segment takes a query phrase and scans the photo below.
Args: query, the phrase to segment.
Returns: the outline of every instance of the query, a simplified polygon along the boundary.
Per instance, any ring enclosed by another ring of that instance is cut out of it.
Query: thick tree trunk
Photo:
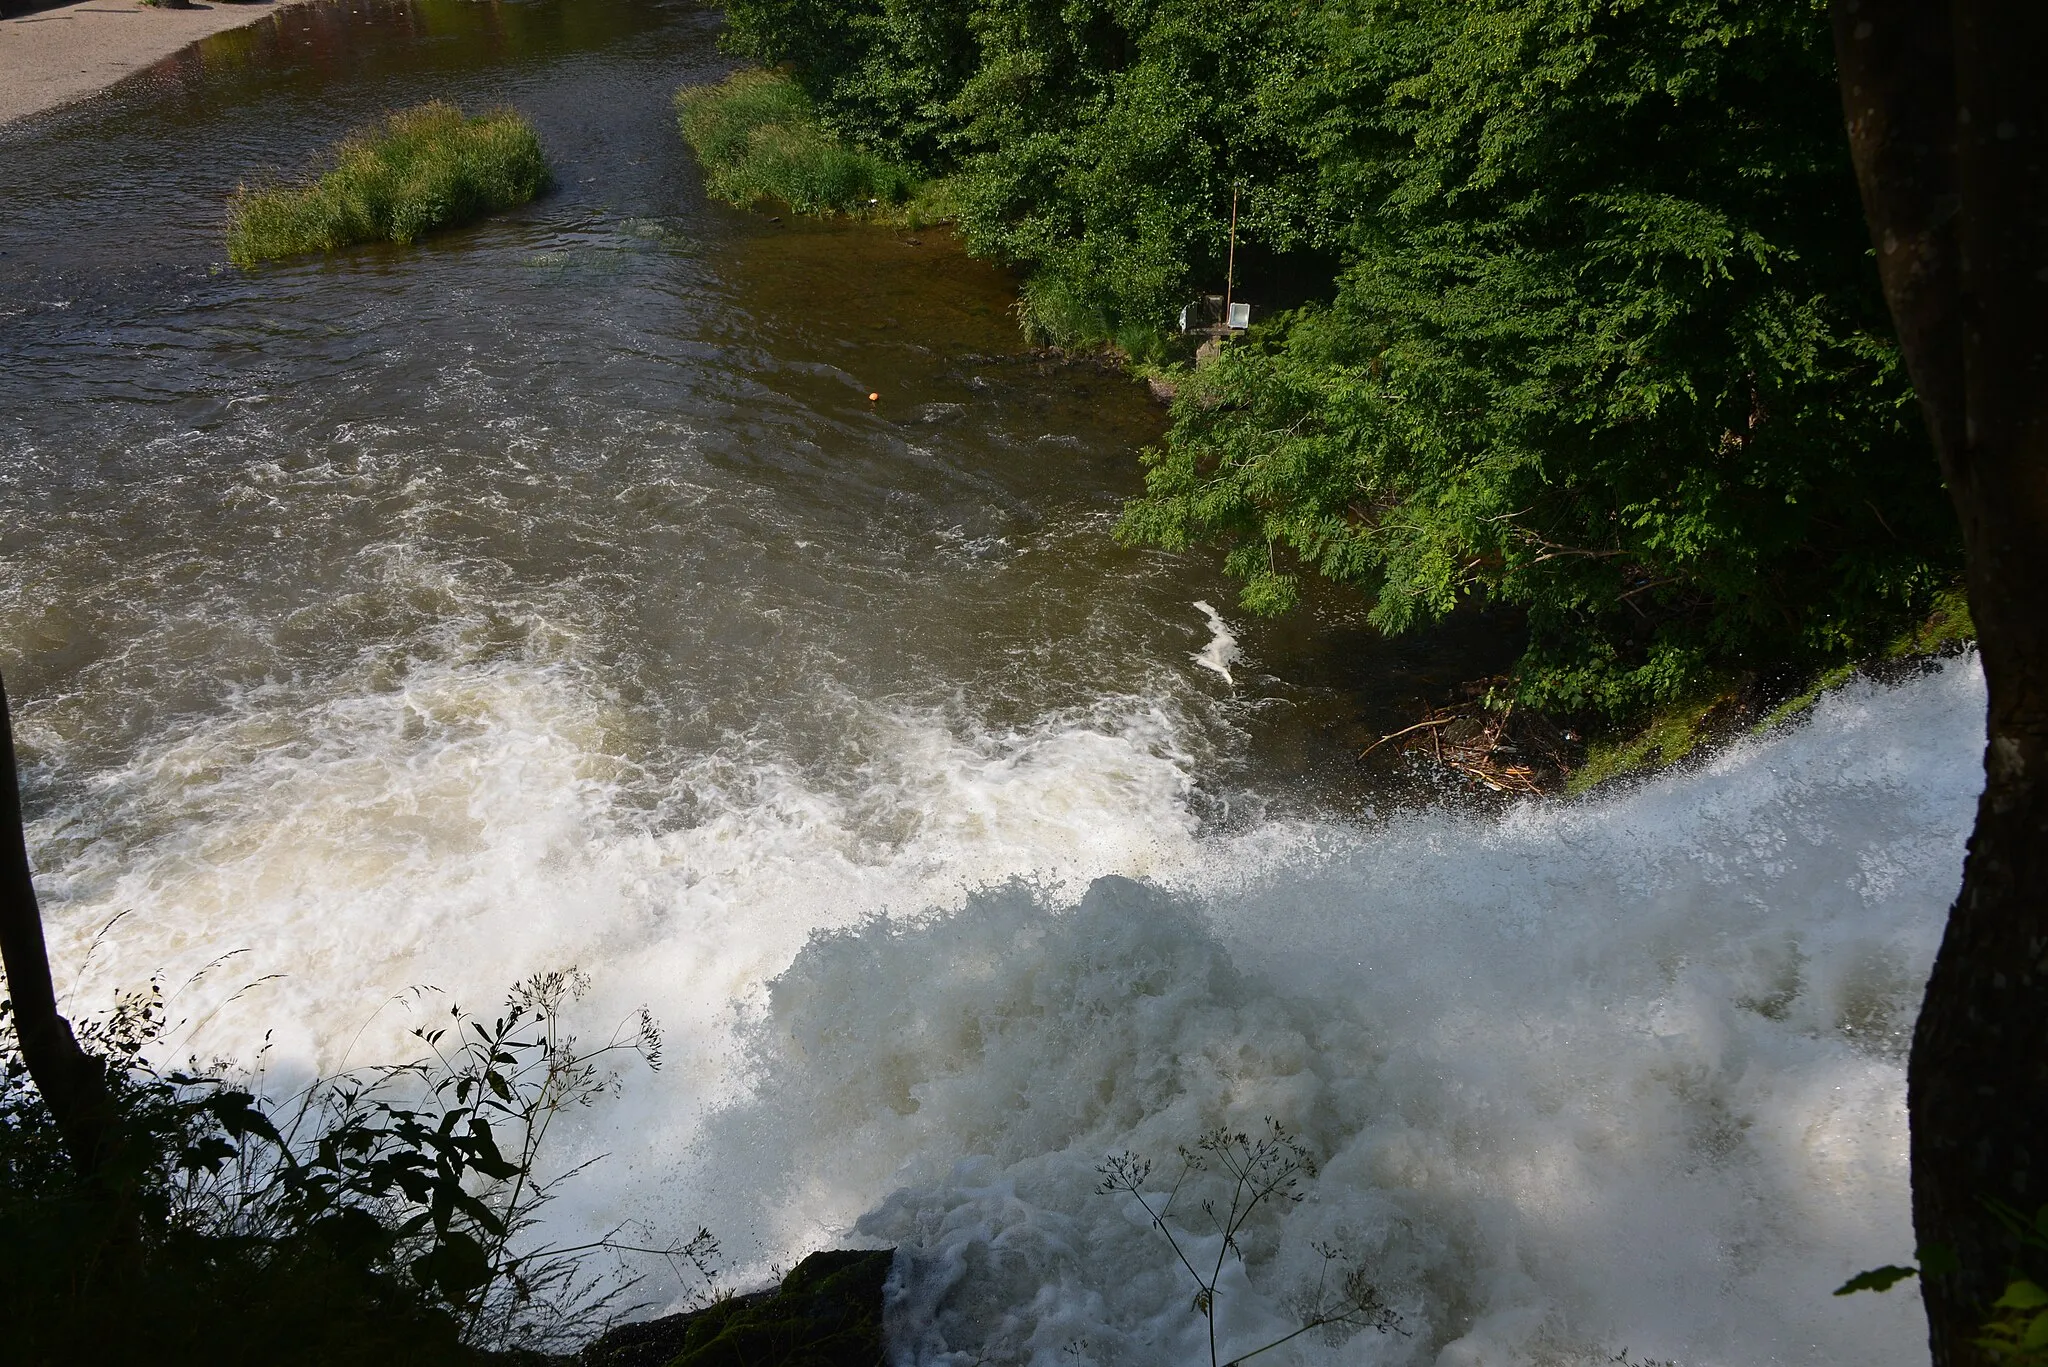
[[[1961,447],[1964,398],[1959,233],[1960,202],[1953,45],[1948,5],[1921,0],[1831,0],[1831,14],[1847,131],[1883,286],[1921,408],[1945,475],[1953,476],[1953,459]]]
[[[40,915],[23,836],[14,750],[4,684],[0,681],[0,948],[22,1056],[81,1174],[96,1175],[110,1157],[112,1106],[103,1063],[81,1049],[67,1020],[57,1010]]]
[[[1989,693],[1986,783],[1958,897],[1923,1001],[1909,1066],[1914,1218],[1927,1275],[1922,1278],[1935,1367],[1983,1362],[1972,1341],[2011,1274],[2017,1249],[1989,1208],[1996,1201],[2031,1215],[2048,1202],[2048,77],[2048,7],[2039,0],[1832,0],[1847,125],[1887,296],[1964,534],[1969,591]]]

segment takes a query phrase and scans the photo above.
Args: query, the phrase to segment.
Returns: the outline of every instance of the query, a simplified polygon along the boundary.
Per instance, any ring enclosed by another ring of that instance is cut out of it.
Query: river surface
[[[1136,385],[1022,350],[1007,277],[931,233],[776,220],[709,204],[667,106],[674,87],[723,73],[715,12],[652,0],[309,4],[204,43],[92,101],[0,131],[0,657],[17,710],[31,839],[62,988],[80,1011],[160,975],[182,1048],[264,1061],[276,1083],[398,1055],[424,983],[481,1008],[526,973],[575,965],[594,979],[578,1018],[597,1035],[644,1002],[670,1031],[667,1061],[576,1121],[556,1162],[604,1155],[554,1211],[564,1237],[633,1219],[660,1236],[712,1226],[741,1282],[830,1242],[897,1244],[892,1350],[906,1363],[1187,1364],[1207,1352],[1171,1251],[1132,1203],[1094,1193],[1096,1164],[1127,1148],[1162,1159],[1212,1125],[1283,1120],[1323,1164],[1306,1200],[1256,1228],[1220,1300],[1226,1353],[1276,1338],[1322,1243],[1369,1267],[1405,1332],[1293,1344],[1267,1361],[1474,1364],[1605,1362],[1620,1350],[1693,1364],[1924,1362],[1914,1300],[1827,1295],[1850,1272],[1907,1257],[1902,1052],[1978,790],[1982,679],[1967,659],[1890,690],[1856,684],[1789,735],[1736,748],[1703,770],[1588,803],[1479,810],[1352,764],[1351,743],[1404,720],[1414,698],[1512,659],[1506,628],[1476,619],[1412,642],[1379,642],[1339,600],[1278,626],[1243,622],[1210,560],[1119,549],[1107,534],[1163,421]],[[235,185],[304,169],[333,138],[393,107],[435,97],[526,112],[552,155],[557,187],[525,210],[426,242],[238,272],[222,264],[223,202]]]

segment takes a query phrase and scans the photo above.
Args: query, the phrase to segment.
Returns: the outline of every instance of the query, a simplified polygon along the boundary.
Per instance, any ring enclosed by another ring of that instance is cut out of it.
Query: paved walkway
[[[203,2],[186,9],[150,8],[131,0],[83,0],[66,6],[0,19],[0,126],[94,93],[210,34],[254,22],[276,12],[286,0],[256,0],[250,3]]]

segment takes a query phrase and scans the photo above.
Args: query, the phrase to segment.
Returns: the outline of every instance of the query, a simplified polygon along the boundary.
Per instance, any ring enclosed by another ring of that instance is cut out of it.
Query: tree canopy
[[[1128,507],[1120,535],[1169,548],[1219,544],[1251,610],[1285,611],[1315,573],[1358,588],[1382,629],[1406,630],[1477,598],[1524,609],[1531,632],[1515,687],[1531,703],[1624,714],[1682,695],[1712,674],[1854,657],[1877,649],[1959,575],[1960,547],[1879,290],[1841,121],[1825,7],[1810,0],[1055,0],[734,0],[727,15],[735,47],[791,69],[837,134],[952,182],[968,243],[1023,269],[1026,322],[1061,343],[1109,341],[1152,355],[1182,302],[1220,284],[1233,190],[1252,297],[1288,303],[1182,384],[1168,439],[1148,456],[1148,493]]]

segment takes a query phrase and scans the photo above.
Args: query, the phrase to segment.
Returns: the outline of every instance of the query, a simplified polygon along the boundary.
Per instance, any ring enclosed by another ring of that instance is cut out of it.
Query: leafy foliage
[[[1301,1202],[1300,1181],[1317,1175],[1312,1156],[1274,1119],[1257,1138],[1221,1126],[1204,1134],[1193,1149],[1179,1147],[1180,1172],[1163,1197],[1146,1192],[1153,1166],[1150,1160],[1130,1152],[1110,1156],[1099,1168],[1098,1194],[1124,1193],[1138,1202],[1197,1286],[1190,1308],[1206,1321],[1211,1367],[1217,1367],[1216,1310],[1219,1283],[1229,1257],[1244,1258],[1239,1236],[1259,1209]],[[1315,1331],[1333,1345],[1364,1329],[1401,1333],[1398,1314],[1388,1307],[1366,1269],[1341,1265],[1342,1253],[1333,1246],[1316,1245],[1323,1264],[1317,1279],[1289,1299],[1300,1323],[1293,1331],[1232,1359],[1230,1367]],[[1200,1199],[1200,1208],[1219,1241],[1213,1263],[1199,1268],[1168,1219],[1184,1188],[1214,1170],[1223,1189]],[[1330,1284],[1332,1267],[1340,1269],[1335,1285]]]
[[[1375,208],[1346,229],[1350,260],[1332,304],[1286,318],[1260,344],[1238,349],[1177,409],[1175,431],[1123,525],[1125,536],[1172,545],[1222,539],[1249,607],[1274,612],[1293,603],[1298,564],[1366,590],[1376,624],[1393,631],[1446,614],[1475,593],[1527,608],[1532,642],[1519,676],[1526,701],[1622,713],[1677,699],[1714,669],[1874,652],[1953,577],[1956,538],[1877,294],[1839,123],[1824,17],[1814,8],[1721,3],[1497,3],[1476,7],[1359,6],[1308,109],[1346,135],[1324,176]]]
[[[2030,1280],[2019,1279],[2011,1282],[1994,1305],[1996,1314],[1986,1325],[1977,1343],[1994,1362],[2015,1367],[2031,1367],[2048,1362],[2048,1291]]]
[[[2048,1367],[2048,1291],[2033,1277],[2015,1274],[1993,1306],[1993,1312],[1975,1343],[1998,1367]],[[2039,1268],[2048,1258],[2048,1204],[2040,1208],[2031,1219],[2010,1206],[1993,1201],[1991,1209],[2028,1262]]]
[[[148,1059],[164,1025],[156,993],[134,995],[85,1033],[86,1046],[109,1060],[122,1123],[125,1170],[79,1179],[7,1032],[0,1039],[0,1305],[10,1326],[8,1347],[27,1363],[113,1360],[146,1351],[151,1361],[362,1363],[484,1361],[486,1348],[554,1349],[579,1341],[618,1313],[630,1280],[587,1272],[581,1257],[602,1248],[664,1254],[708,1274],[717,1249],[707,1233],[676,1247],[634,1247],[616,1231],[594,1244],[566,1248],[533,1241],[536,1218],[565,1176],[540,1181],[536,1167],[550,1128],[565,1111],[592,1103],[615,1087],[606,1056],[627,1050],[658,1066],[660,1037],[645,1013],[604,1045],[585,1050],[562,1028],[561,1009],[582,980],[553,973],[523,983],[490,1021],[451,1007],[444,1024],[414,1032],[427,1053],[417,1062],[322,1080],[280,1104],[195,1069],[160,1071]]]
[[[977,9],[976,0],[742,0],[726,7],[728,45],[767,66],[791,68],[803,92],[817,103],[817,113],[828,132],[927,174],[943,168],[955,118],[950,105],[978,63],[970,27]]]
[[[971,247],[1025,268],[1024,322],[1035,332],[1063,345],[1122,337],[1133,350],[1166,326],[1185,300],[1188,279],[1222,271],[1233,177],[1256,165],[1263,171],[1244,212],[1261,242],[1282,250],[1305,243],[1297,201],[1310,193],[1310,173],[1260,105],[1261,82],[1307,62],[1289,41],[1298,27],[1293,0],[1164,0],[1158,3],[1028,0],[736,0],[725,8],[731,46],[770,64],[785,64],[817,104],[822,125],[857,146],[882,151],[923,176],[947,176],[958,221]]]
[[[390,115],[381,128],[360,132],[343,141],[335,151],[333,168],[308,182],[238,190],[229,205],[228,253],[232,262],[246,268],[262,261],[376,241],[408,243],[438,228],[459,224],[534,199],[551,177],[537,136],[528,122],[510,109],[469,117],[448,103],[436,101]]]
[[[735,47],[790,66],[830,131],[951,181],[970,245],[1023,266],[1026,324],[1060,343],[1110,339],[1138,354],[1197,289],[1220,286],[1232,189],[1241,191],[1240,260],[1253,299],[1295,300],[1207,368],[1182,376],[1168,440],[1148,457],[1148,493],[1128,507],[1120,535],[1169,548],[1220,545],[1252,611],[1286,611],[1309,573],[1356,587],[1385,631],[1409,630],[1479,598],[1524,609],[1531,641],[1513,686],[1522,701],[1624,715],[1685,697],[1717,673],[1833,663],[1878,651],[1958,576],[1959,544],[1881,300],[1843,135],[1824,6],[1812,0],[1148,0],[734,0],[727,12]]]
[[[713,86],[683,88],[675,99],[681,131],[707,170],[709,193],[743,207],[763,197],[782,200],[800,213],[863,213],[872,205],[896,205],[912,191],[913,177],[884,157],[849,147],[821,126],[808,96],[790,79],[769,72],[742,71]]]

